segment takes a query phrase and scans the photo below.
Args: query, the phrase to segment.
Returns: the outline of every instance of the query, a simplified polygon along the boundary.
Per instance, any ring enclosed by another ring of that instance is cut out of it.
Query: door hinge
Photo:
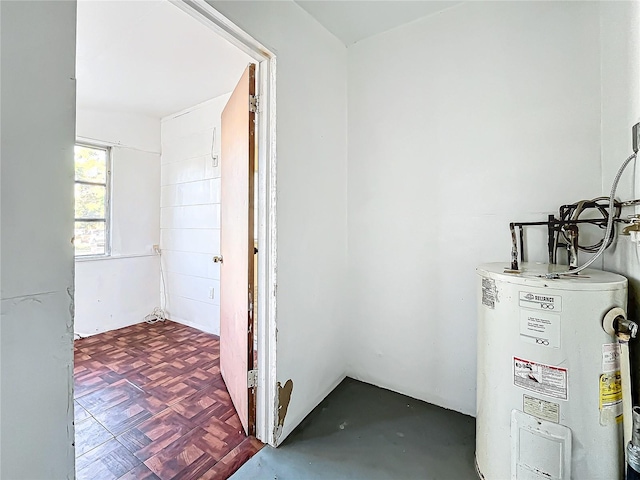
[[[258,379],[258,369],[248,370],[248,388],[255,388],[257,387]]]
[[[260,103],[260,99],[258,95],[250,95],[249,102],[249,110],[251,113],[255,113],[259,112]]]

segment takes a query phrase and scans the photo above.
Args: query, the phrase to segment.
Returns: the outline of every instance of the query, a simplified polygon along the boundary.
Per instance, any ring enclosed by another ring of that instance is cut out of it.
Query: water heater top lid
[[[508,264],[504,262],[483,264],[477,267],[476,272],[480,276],[515,284],[537,287],[547,287],[562,290],[615,290],[627,288],[627,279],[623,276],[614,273],[593,269],[587,269],[577,275],[562,276],[557,279],[546,279],[544,275],[555,272],[563,272],[567,270],[567,265],[553,265],[541,263],[521,263],[519,273],[512,273]]]

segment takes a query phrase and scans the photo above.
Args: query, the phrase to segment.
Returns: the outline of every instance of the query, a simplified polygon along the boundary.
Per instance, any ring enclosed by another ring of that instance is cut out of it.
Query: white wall
[[[360,42],[349,48],[349,166],[348,179],[350,336],[348,375],[442,406],[475,415],[476,343],[475,266],[488,261],[510,261],[509,221],[543,220],[561,204],[597,196],[601,192],[599,22],[597,3],[580,2],[470,2]],[[544,260],[545,241],[528,239],[541,245],[536,259]]]
[[[73,233],[73,205],[75,86],[75,2],[0,2],[1,31],[1,207],[1,281],[0,364],[1,392],[0,433],[0,477],[8,479],[72,479],[74,474],[72,379],[73,363],[73,251],[71,240]]]
[[[215,167],[212,155],[220,156],[220,123],[221,113],[229,97],[228,93],[162,119],[161,137],[162,143],[161,194],[161,247],[167,297],[167,314],[170,319],[216,335],[220,334],[220,265],[212,262],[212,256],[220,254],[220,162]]]
[[[602,143],[601,150],[603,166],[603,194],[608,195],[613,178],[623,161],[632,152],[631,126],[640,120],[640,4],[636,2],[600,2],[601,20],[600,26],[601,34],[602,100]],[[640,258],[636,247],[631,244],[630,237],[621,236],[605,254],[604,269],[625,275],[629,280],[629,317],[636,320],[640,317]],[[636,198],[640,195],[638,162],[636,159],[625,171],[619,185],[617,197],[624,200]],[[640,403],[640,380],[638,376],[640,361],[640,345],[637,340],[632,345],[635,367],[632,371],[634,377],[634,386],[636,393],[635,403]],[[640,210],[627,209],[622,215],[640,213]]]
[[[613,2],[600,4],[601,18],[602,109],[602,147],[603,177],[602,194],[608,195],[614,177],[623,161],[632,151],[631,126],[640,120],[640,4],[636,2]],[[614,247],[606,252],[605,269],[625,274],[630,280],[630,308],[636,313],[640,302],[640,263],[628,237],[619,237]],[[638,168],[637,163],[627,167],[618,187],[617,197],[624,200],[636,198],[640,192],[637,182],[638,178]],[[625,214],[636,213],[629,210]]]
[[[139,323],[156,307],[160,306],[160,296],[158,286],[160,282],[159,258],[153,251],[153,244],[160,244],[160,120],[152,117],[121,112],[110,112],[79,108],[77,114],[77,136],[82,139],[112,146],[111,171],[112,188],[111,193],[111,256],[98,259],[80,259],[76,261],[76,291],[75,332],[82,337]]]
[[[346,266],[346,97],[347,80],[345,47],[293,2],[265,1],[209,1],[213,6],[277,55],[277,247],[278,255],[277,278],[277,341],[276,376],[282,386],[290,378],[293,382],[293,391],[281,434],[272,439],[280,443],[344,376],[344,293]]]

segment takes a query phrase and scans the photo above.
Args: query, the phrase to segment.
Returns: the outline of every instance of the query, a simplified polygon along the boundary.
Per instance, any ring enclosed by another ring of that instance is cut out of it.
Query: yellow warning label
[[[622,398],[622,394],[621,375],[619,370],[615,372],[605,373],[600,375],[599,398],[600,411],[604,408],[613,406],[621,402]]]

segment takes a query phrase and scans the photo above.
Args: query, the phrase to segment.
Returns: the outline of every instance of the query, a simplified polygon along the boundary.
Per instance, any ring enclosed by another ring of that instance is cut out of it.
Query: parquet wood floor
[[[254,438],[245,436],[219,371],[219,338],[170,321],[150,325],[144,323],[75,341],[75,390],[76,474],[78,480],[113,480],[226,479],[264,445]]]

